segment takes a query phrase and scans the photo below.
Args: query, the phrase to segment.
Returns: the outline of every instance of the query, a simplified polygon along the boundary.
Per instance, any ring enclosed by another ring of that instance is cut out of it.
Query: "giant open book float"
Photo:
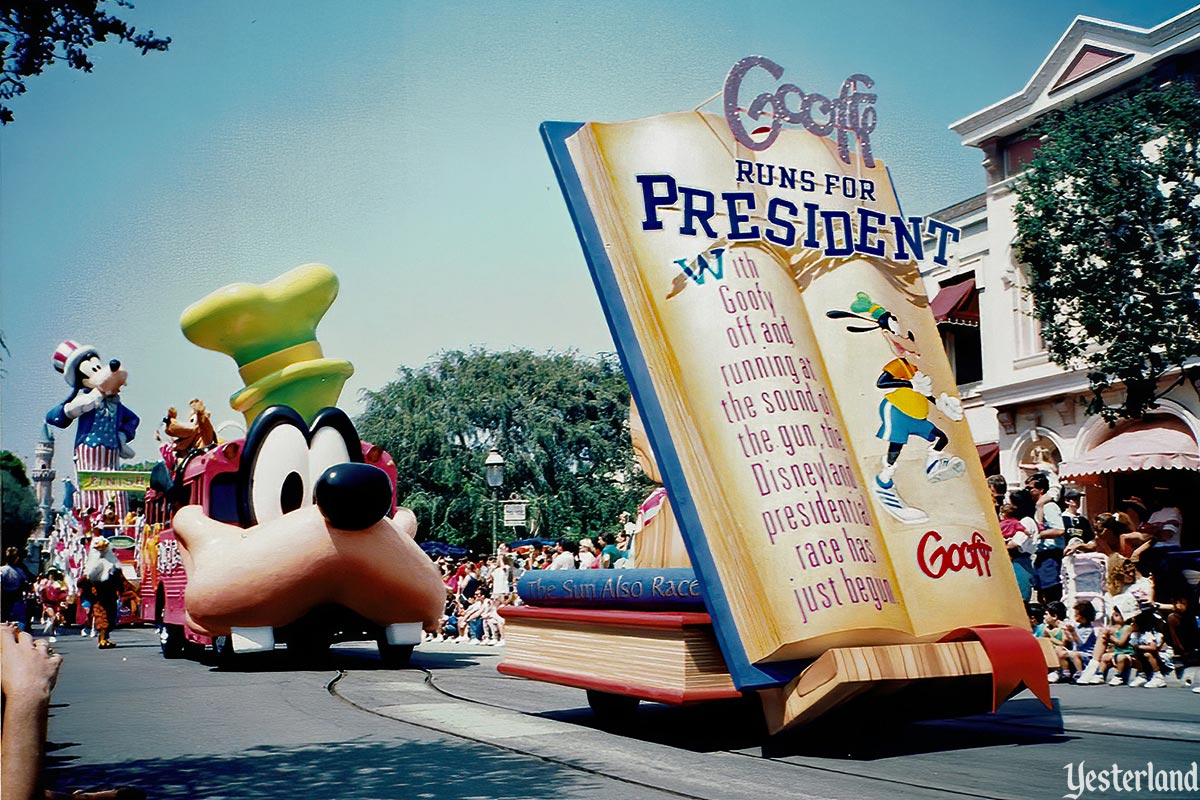
[[[929,257],[942,262],[957,232],[939,223],[903,215],[884,163],[806,131],[772,128],[770,149],[748,147],[725,118],[696,111],[612,124],[544,123],[542,130],[676,515],[726,669],[737,691],[762,693],[773,731],[804,721],[864,692],[894,691],[913,682],[959,680],[980,687],[992,709],[1025,683],[1048,703],[1047,652],[1032,638],[981,467],[917,269],[929,239]],[[954,703],[929,703],[939,715],[963,713],[960,694],[945,692]],[[509,618],[528,637],[552,625],[543,617],[536,621]],[[500,670],[530,676],[518,647]],[[577,676],[556,681],[584,686],[594,676],[582,665]],[[637,696],[642,688],[630,682],[624,693]]]

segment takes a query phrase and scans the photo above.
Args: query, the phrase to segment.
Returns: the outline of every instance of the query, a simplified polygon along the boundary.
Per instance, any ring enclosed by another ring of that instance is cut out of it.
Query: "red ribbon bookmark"
[[[1004,625],[984,625],[957,629],[947,634],[941,641],[980,641],[992,665],[993,687],[993,713],[1024,685],[1049,709],[1053,708],[1049,689],[1048,672],[1043,652],[1036,639],[1028,629]]]

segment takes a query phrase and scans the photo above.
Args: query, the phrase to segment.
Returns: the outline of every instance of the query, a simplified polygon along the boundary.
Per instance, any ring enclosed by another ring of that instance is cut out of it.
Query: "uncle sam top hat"
[[[89,345],[81,345],[71,340],[64,340],[56,349],[52,357],[52,362],[55,370],[62,374],[68,385],[75,386],[74,376],[79,364],[84,358],[98,354],[96,348]]]

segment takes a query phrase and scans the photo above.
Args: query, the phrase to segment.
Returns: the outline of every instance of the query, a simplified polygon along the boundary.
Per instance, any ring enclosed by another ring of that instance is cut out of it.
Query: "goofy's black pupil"
[[[286,514],[297,509],[302,505],[304,497],[304,488],[302,475],[294,471],[288,474],[283,483],[280,497],[282,513]]]

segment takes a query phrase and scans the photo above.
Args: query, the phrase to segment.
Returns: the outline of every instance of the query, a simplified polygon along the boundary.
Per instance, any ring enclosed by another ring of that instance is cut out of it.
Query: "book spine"
[[[517,592],[522,601],[530,606],[576,608],[621,609],[654,611],[703,610],[704,600],[699,580],[691,569],[678,568],[661,570],[633,569],[538,570],[528,573],[518,582]]]

